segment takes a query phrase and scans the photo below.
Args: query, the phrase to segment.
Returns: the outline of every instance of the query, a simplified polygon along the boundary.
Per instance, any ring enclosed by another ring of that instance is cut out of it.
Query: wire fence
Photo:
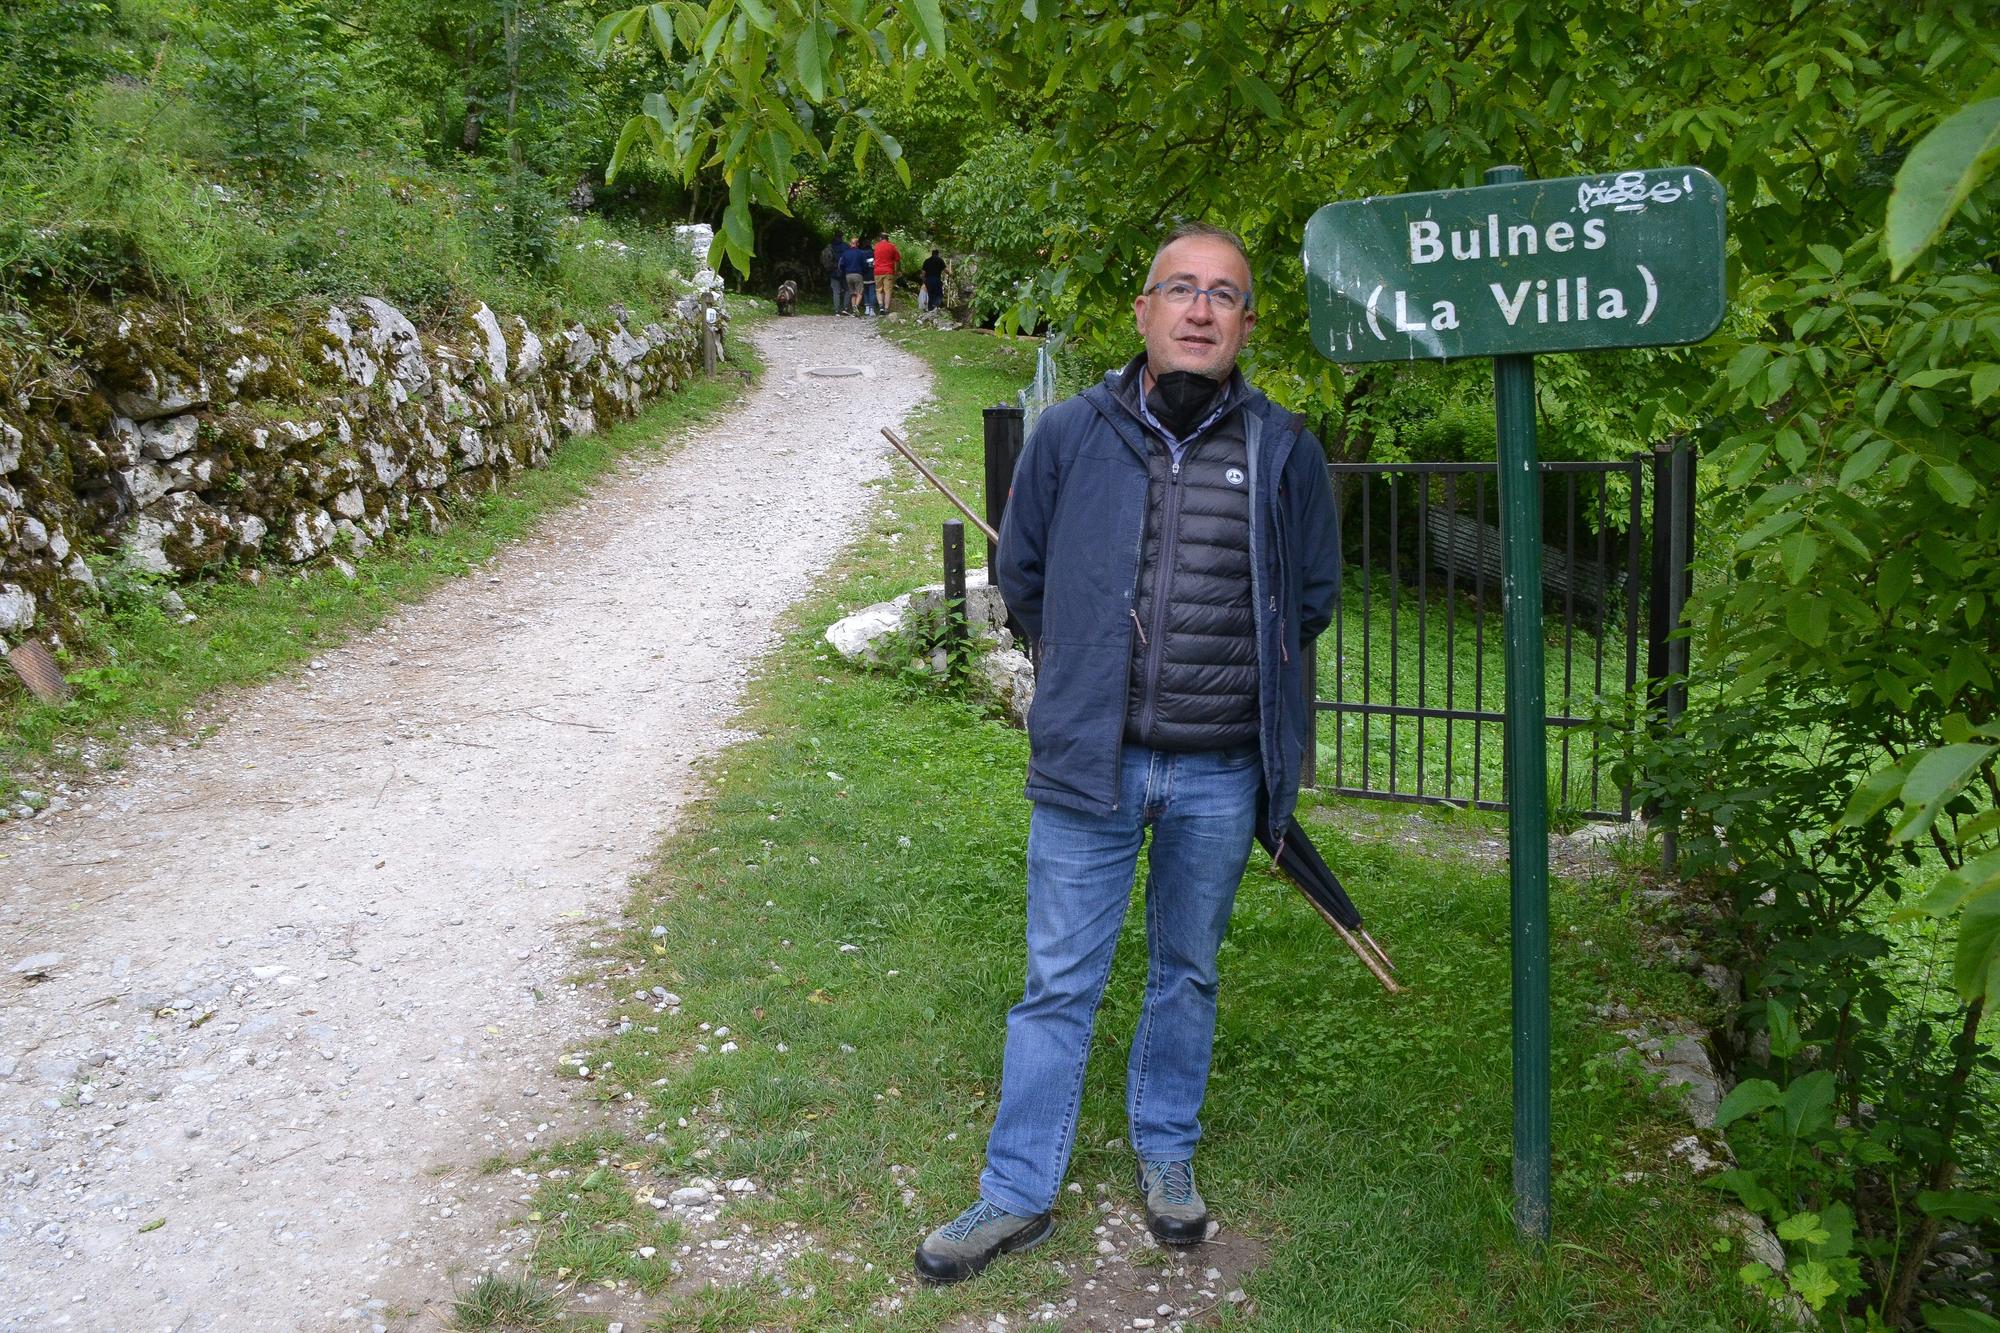
[[[1029,385],[1018,392],[1018,400],[1024,416],[1023,433],[1031,433],[1040,414],[1058,399],[1055,356],[1061,351],[1062,334],[1051,334],[1038,346],[1034,376]]]

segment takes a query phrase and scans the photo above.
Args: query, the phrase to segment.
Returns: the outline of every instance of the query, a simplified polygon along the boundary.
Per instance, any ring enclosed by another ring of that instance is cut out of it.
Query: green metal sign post
[[[1308,223],[1303,250],[1313,339],[1325,357],[1347,363],[1492,356],[1502,537],[1506,704],[1504,760],[1509,810],[1515,1219],[1522,1235],[1539,1243],[1549,1240],[1551,1163],[1547,790],[1540,471],[1536,439],[1533,353],[1698,342],[1719,327],[1723,312],[1724,207],[1720,186],[1699,168],[1676,168],[1528,183],[1517,166],[1489,169],[1484,187],[1334,203],[1320,209]]]

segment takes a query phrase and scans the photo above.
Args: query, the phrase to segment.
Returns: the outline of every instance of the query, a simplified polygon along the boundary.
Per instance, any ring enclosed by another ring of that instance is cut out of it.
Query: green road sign
[[[1692,343],[1713,334],[1724,314],[1724,198],[1718,182],[1700,168],[1676,167],[1371,198],[1322,206],[1308,222],[1303,247],[1312,337],[1323,356],[1345,363],[1503,355]]]

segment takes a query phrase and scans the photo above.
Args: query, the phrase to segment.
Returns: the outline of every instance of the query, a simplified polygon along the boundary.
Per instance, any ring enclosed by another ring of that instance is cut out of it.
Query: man
[[[943,276],[946,266],[939,249],[934,247],[929,256],[921,266],[922,280],[928,296],[929,308],[934,311],[943,307]]]
[[[841,254],[839,265],[844,287],[844,312],[858,317],[862,312],[862,296],[867,264],[865,257],[867,252],[856,235]]]
[[[1000,1098],[976,1203],[926,1238],[915,1255],[920,1277],[953,1283],[1045,1238],[1072,1147],[1092,1029],[1148,827],[1152,834],[1146,895],[1149,976],[1127,1068],[1127,1109],[1138,1193],[1152,1234],[1172,1246],[1205,1240],[1209,1219],[1192,1174],[1215,1026],[1218,951],[1257,826],[1289,828],[1309,712],[1300,650],[1329,623],[1338,584],[1337,518],[1319,444],[1235,370],[1255,319],[1249,262],[1234,234],[1200,224],[1175,230],[1159,251],[1133,311],[1146,350],[1100,385],[1045,412],[1021,455],[999,539],[998,580],[1008,606],[1041,649],[1026,794],[1034,802],[1027,848],[1027,979],[1023,999],[1008,1012]]]
[[[846,248],[845,242],[838,235],[827,243],[821,253],[820,260],[823,273],[830,286],[832,313],[837,316],[842,313],[845,303],[845,283],[840,268],[840,260]]]
[[[899,250],[891,241],[887,232],[883,231],[879,235],[873,247],[874,273],[877,286],[880,312],[886,315],[890,310],[893,285],[901,257]]]

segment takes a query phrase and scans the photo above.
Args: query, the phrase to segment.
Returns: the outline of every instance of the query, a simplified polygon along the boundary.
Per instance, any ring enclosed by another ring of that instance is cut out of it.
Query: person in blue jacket
[[[1045,411],[1024,447],[1001,528],[996,577],[1008,606],[1039,650],[1026,794],[1033,803],[1027,847],[1027,976],[1023,998],[1007,1014],[1000,1099],[974,1204],[923,1239],[914,1263],[929,1282],[956,1282],[1045,1238],[1071,1154],[1093,1026],[1132,888],[1138,854],[1151,831],[1145,898],[1149,972],[1125,1079],[1136,1188],[1153,1235],[1172,1246],[1205,1240],[1210,1221],[1192,1173],[1216,1023],[1217,955],[1258,825],[1280,835],[1291,824],[1303,745],[1313,718],[1301,651],[1331,620],[1339,582],[1338,522],[1320,444],[1241,376],[1236,362],[1256,322],[1249,262],[1239,238],[1216,227],[1193,223],[1174,230],[1159,250],[1133,310],[1145,351],[1100,384]]]
[[[862,303],[864,290],[872,264],[872,254],[861,243],[861,239],[857,234],[838,258],[838,268],[845,286],[846,304],[842,312],[857,317],[863,313]]]

